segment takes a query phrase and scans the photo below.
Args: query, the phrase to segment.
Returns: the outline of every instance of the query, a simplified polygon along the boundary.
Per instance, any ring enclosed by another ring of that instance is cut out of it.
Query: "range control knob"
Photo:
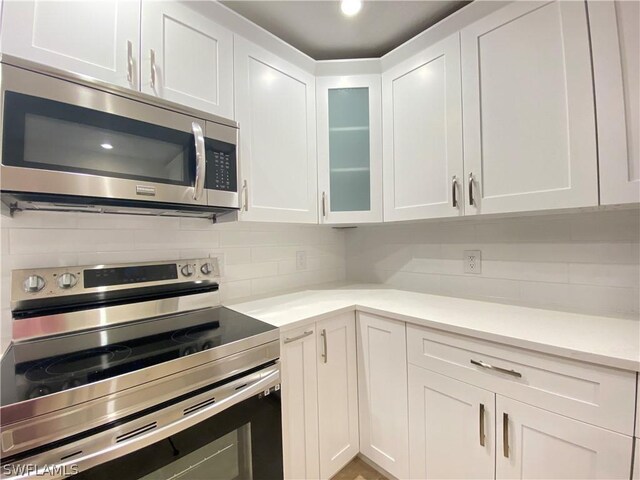
[[[44,288],[45,284],[44,278],[38,275],[32,275],[27,277],[23,285],[24,291],[28,293],[36,293],[40,291]]]
[[[181,268],[181,272],[183,276],[188,277],[192,276],[193,275],[195,270],[192,264],[187,264],[182,267]]]
[[[202,265],[200,269],[203,274],[206,275],[213,273],[213,268],[211,264],[212,263],[207,262]]]
[[[60,275],[57,281],[59,288],[64,289],[68,289],[72,288],[76,285],[78,280],[76,275],[69,273],[65,273]]]

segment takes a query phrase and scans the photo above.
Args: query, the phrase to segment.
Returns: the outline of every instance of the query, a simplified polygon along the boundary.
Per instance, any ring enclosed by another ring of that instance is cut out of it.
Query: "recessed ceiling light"
[[[100,145],[103,149],[109,150],[113,149],[113,145],[109,143],[104,143]]]
[[[357,14],[360,10],[362,6],[362,0],[341,0],[341,9],[343,13],[347,16],[353,16]]]

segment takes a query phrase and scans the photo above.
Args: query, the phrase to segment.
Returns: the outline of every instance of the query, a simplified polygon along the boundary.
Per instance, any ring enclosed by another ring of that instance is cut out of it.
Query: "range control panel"
[[[18,270],[12,271],[12,284],[11,299],[12,305],[18,302],[38,298],[101,292],[129,288],[143,287],[153,285],[167,285],[188,282],[216,282],[219,276],[218,258],[195,259],[167,262],[151,262],[143,264],[122,264],[64,267]]]

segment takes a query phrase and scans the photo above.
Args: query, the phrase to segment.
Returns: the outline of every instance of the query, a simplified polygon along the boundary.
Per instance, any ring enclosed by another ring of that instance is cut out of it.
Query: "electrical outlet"
[[[296,254],[296,270],[306,270],[307,268],[307,255],[306,251],[297,251]]]
[[[464,273],[481,274],[481,250],[469,250],[464,252]]]

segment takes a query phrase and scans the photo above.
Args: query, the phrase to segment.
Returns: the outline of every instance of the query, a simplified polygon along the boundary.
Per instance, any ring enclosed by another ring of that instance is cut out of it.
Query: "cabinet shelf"
[[[332,173],[355,172],[369,172],[371,168],[367,167],[342,167],[338,168],[331,168],[330,171]]]
[[[329,132],[348,132],[363,131],[367,131],[369,130],[369,126],[353,126],[351,127],[335,127],[329,128]]]

